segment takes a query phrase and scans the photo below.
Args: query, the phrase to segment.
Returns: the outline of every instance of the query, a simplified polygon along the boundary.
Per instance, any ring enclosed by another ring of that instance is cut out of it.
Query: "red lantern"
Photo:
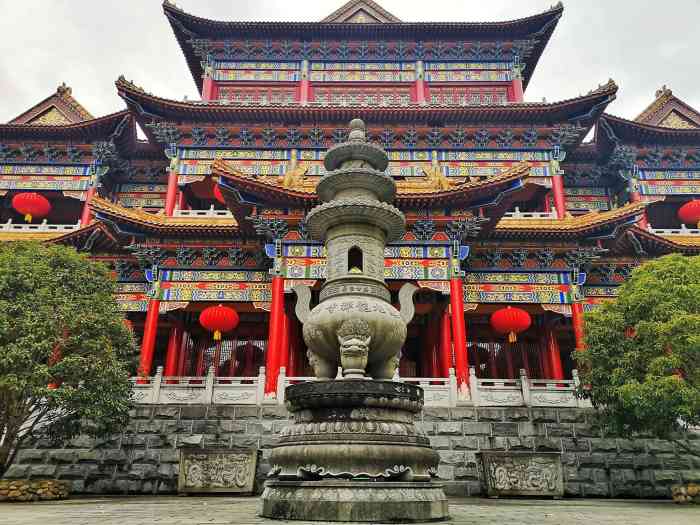
[[[26,222],[31,222],[33,217],[34,218],[42,219],[48,215],[51,210],[51,205],[48,199],[38,193],[32,192],[25,193],[20,193],[14,196],[11,203],[14,210],[23,215]]]
[[[214,340],[217,341],[221,340],[222,332],[228,332],[234,330],[237,326],[239,322],[239,317],[236,311],[232,308],[220,305],[208,307],[200,313],[199,322],[205,329],[214,333]]]
[[[690,201],[685,204],[678,210],[677,215],[680,221],[685,224],[689,224],[700,228],[700,200],[696,199]]]
[[[508,341],[513,344],[517,339],[517,334],[527,330],[531,324],[531,318],[529,313],[523,309],[508,307],[498,310],[491,315],[490,324],[495,331],[502,334],[508,334]]]
[[[220,188],[219,184],[215,184],[213,192],[214,196],[214,197],[219,203],[224,204],[225,204],[225,200]]]

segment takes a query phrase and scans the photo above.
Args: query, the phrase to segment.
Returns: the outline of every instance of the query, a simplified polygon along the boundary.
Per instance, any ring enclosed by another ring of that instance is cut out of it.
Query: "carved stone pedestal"
[[[273,450],[270,460],[272,468],[262,499],[261,514],[266,517],[284,519],[339,521],[429,521],[448,517],[447,501],[442,486],[431,481],[436,472],[439,456],[430,446],[429,439],[414,424],[415,414],[421,411],[423,404],[423,391],[419,387],[388,381],[347,380],[310,382],[288,387],[286,391],[287,404],[294,417],[293,422],[283,430],[278,446]]]
[[[367,522],[375,523],[394,522],[404,523],[442,520],[448,517],[448,502],[441,485],[435,483],[358,481],[326,480],[328,481],[278,481],[268,482],[263,494],[261,515],[278,519],[299,520]]]

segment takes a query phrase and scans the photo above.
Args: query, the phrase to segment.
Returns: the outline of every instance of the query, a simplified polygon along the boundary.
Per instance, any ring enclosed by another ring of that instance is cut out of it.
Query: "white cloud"
[[[48,95],[63,81],[73,87],[73,93],[95,116],[122,109],[123,105],[114,88],[113,82],[121,73],[153,93],[170,98],[197,98],[196,88],[158,0],[22,0],[0,0],[0,123],[9,120]],[[665,83],[692,106],[700,107],[696,50],[700,48],[700,34],[696,27],[700,14],[700,3],[695,0],[675,0],[662,7],[652,0],[570,1],[526,93],[527,100],[538,101],[545,97],[550,101],[577,96],[612,78],[622,87],[609,111],[631,119],[652,100],[655,90]],[[527,16],[547,10],[554,0],[505,1],[435,0],[428,2],[408,2],[404,0],[379,0],[381,5],[405,21],[499,21]],[[202,17],[231,20],[319,20],[343,4],[341,0],[290,1],[286,0],[179,0],[177,4],[189,12]]]

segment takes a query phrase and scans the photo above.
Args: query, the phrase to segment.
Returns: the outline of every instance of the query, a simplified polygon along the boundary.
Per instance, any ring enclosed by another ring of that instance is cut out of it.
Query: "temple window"
[[[348,273],[363,273],[363,252],[359,247],[355,246],[348,251]]]

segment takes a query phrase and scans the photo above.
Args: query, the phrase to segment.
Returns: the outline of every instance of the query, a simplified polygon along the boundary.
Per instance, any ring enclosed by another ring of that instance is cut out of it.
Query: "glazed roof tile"
[[[310,34],[320,38],[340,39],[344,38],[388,40],[394,38],[398,39],[421,40],[432,37],[465,40],[480,38],[502,41],[508,38],[515,40],[533,38],[537,40],[530,56],[525,60],[524,85],[528,83],[539,59],[563,13],[563,6],[561,2],[544,12],[528,17],[508,21],[494,22],[424,22],[345,23],[309,22],[286,22],[264,21],[258,22],[236,21],[220,21],[203,18],[187,13],[168,0],[164,0],[163,9],[186,59],[194,80],[201,91],[203,70],[200,57],[196,56],[192,39],[222,39],[242,38],[285,39],[296,38],[307,41]]]
[[[136,227],[139,231],[187,235],[220,236],[225,236],[238,232],[238,225],[234,218],[200,217],[167,217],[163,215],[150,213],[138,208],[127,208],[102,198],[96,197],[91,202],[91,207],[98,217],[104,217],[118,224],[130,225]]]

